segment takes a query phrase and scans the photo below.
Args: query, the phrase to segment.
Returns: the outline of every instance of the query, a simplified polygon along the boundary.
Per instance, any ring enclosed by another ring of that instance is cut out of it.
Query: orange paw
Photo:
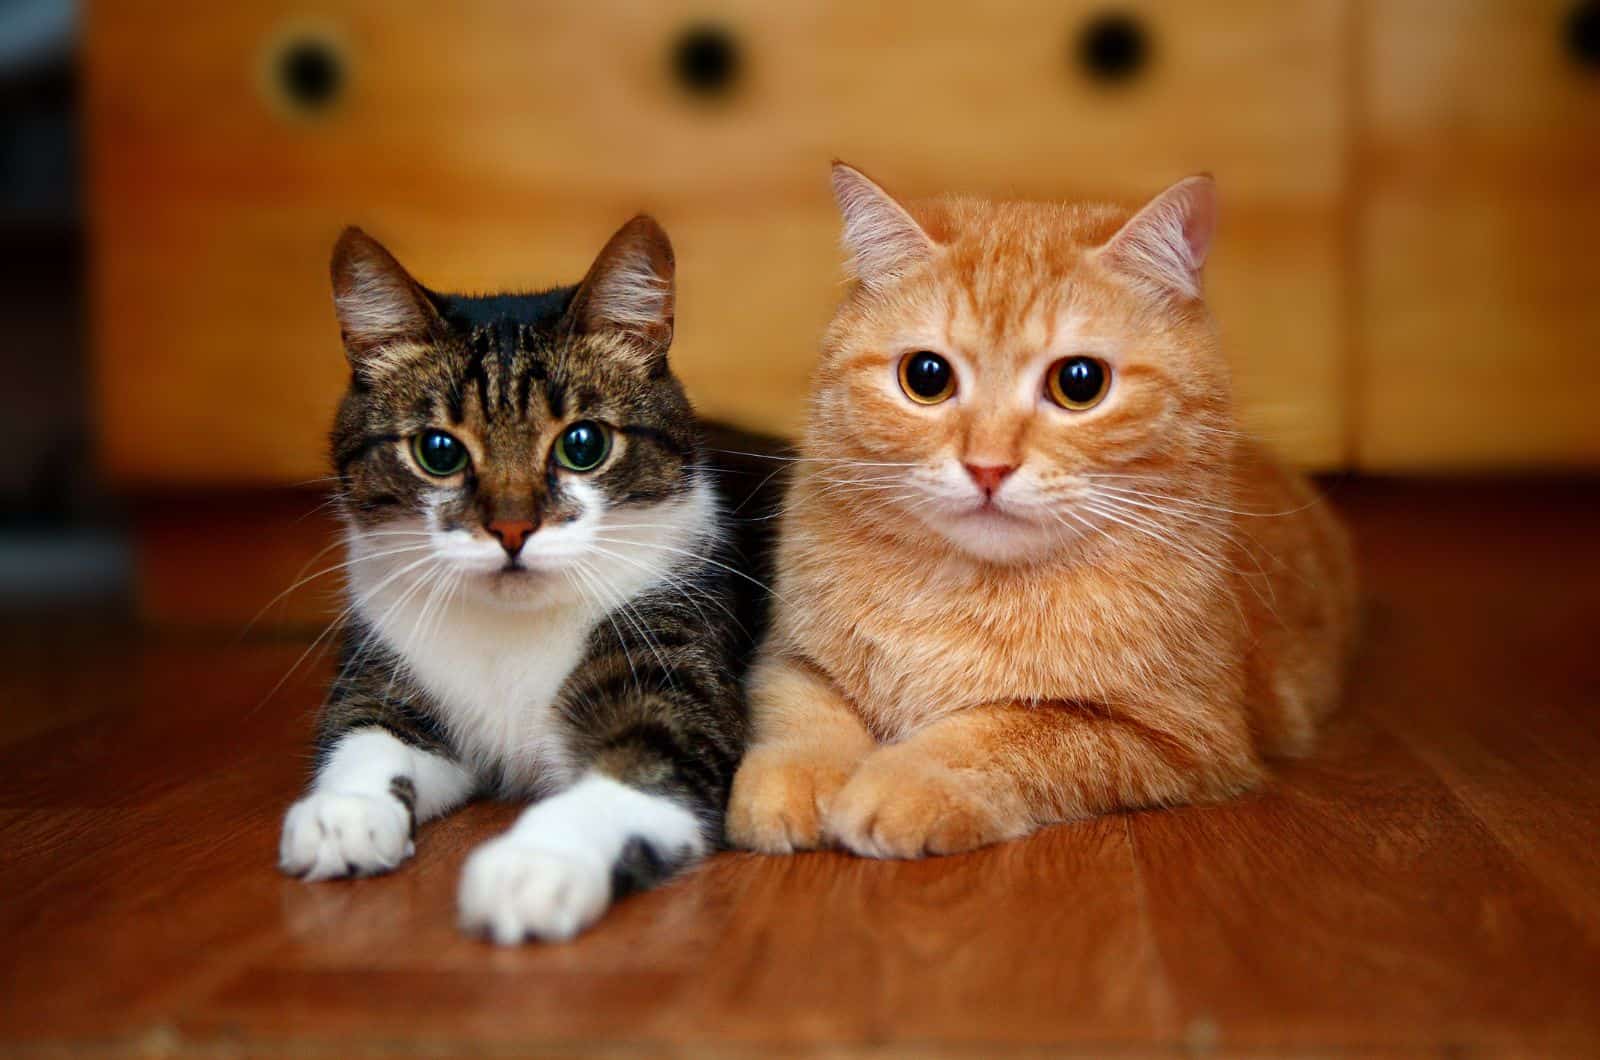
[[[957,853],[1028,834],[1032,829],[1023,812],[1006,797],[995,798],[976,787],[974,780],[917,755],[881,751],[867,759],[830,803],[823,828],[829,838],[859,855],[880,858],[909,858]]]
[[[727,816],[727,838],[736,846],[765,853],[780,854],[822,846],[821,823],[826,806],[849,778],[851,764],[783,747],[757,748],[747,754],[734,779]]]

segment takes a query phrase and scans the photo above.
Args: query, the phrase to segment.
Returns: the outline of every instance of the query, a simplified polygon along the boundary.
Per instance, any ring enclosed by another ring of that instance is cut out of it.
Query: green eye
[[[412,452],[419,466],[430,475],[443,478],[457,474],[468,465],[468,453],[465,446],[455,437],[444,431],[430,429],[415,435],[412,441]]]
[[[585,420],[569,425],[558,438],[554,447],[554,455],[561,466],[576,472],[588,472],[599,466],[607,457],[610,447],[610,436],[605,427],[594,421]]]

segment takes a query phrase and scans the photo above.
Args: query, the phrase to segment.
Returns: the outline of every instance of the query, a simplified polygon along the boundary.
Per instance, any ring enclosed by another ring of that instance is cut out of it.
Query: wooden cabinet
[[[1084,33],[1102,9],[1099,3],[826,3],[817,5],[468,2],[445,12],[431,3],[180,2],[96,5],[88,18],[87,79],[94,242],[93,296],[104,463],[115,481],[128,487],[298,482],[323,474],[322,436],[345,377],[326,284],[326,255],[341,224],[358,222],[387,242],[424,281],[444,289],[538,287],[575,280],[613,227],[640,208],[657,213],[677,243],[681,286],[676,364],[706,414],[759,430],[790,432],[800,421],[818,335],[838,291],[837,223],[827,191],[827,161],[845,156],[909,196],[942,192],[1139,201],[1191,171],[1213,170],[1223,185],[1224,219],[1210,285],[1251,421],[1304,463],[1332,467],[1348,457],[1347,221],[1349,12],[1344,2],[1135,3],[1118,7],[1134,20],[1098,44],[1099,77],[1083,65]],[[720,38],[675,68],[674,50],[711,9]],[[299,108],[281,95],[286,51],[312,57],[290,71],[315,105]]]
[[[93,221],[93,299],[104,466],[123,487],[299,482],[323,474],[322,434],[344,379],[326,281],[326,253],[343,223],[368,226],[427,282],[445,289],[539,287],[575,280],[605,237],[632,211],[656,212],[679,247],[681,298],[676,363],[704,413],[748,428],[784,434],[799,424],[819,332],[838,293],[837,223],[827,191],[827,161],[844,156],[909,196],[946,192],[1139,202],[1179,176],[1205,169],[1219,176],[1224,213],[1209,282],[1249,424],[1305,465],[1395,470],[1600,462],[1600,197],[1600,3],[1559,0],[1228,0],[1220,3],[1096,2],[813,4],[475,0],[444,12],[419,0],[177,1],[160,6],[102,3],[90,11],[86,57]]]
[[[1353,370],[1359,466],[1387,471],[1528,464],[1590,465],[1600,462],[1600,42],[1600,5],[1538,0],[1494,2],[1389,0],[1367,6],[1363,70],[1366,117],[1360,151],[1359,314]]]

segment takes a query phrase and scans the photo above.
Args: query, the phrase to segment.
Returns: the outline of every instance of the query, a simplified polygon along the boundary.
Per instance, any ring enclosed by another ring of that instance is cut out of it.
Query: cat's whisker
[[[603,589],[598,572],[589,567],[586,563],[580,561],[570,568],[584,581],[593,597],[595,606],[599,609],[611,626],[628,665],[635,689],[636,694],[643,694],[643,687],[633,660],[632,653],[627,650],[627,639],[623,634],[614,617],[614,609]]]
[[[423,603],[413,623],[413,640],[417,639],[423,628],[437,599],[439,589],[446,585],[455,572],[454,568],[441,564],[439,569],[430,573],[430,585],[426,592]]]
[[[689,557],[721,569],[759,588],[778,599],[782,599],[773,589],[757,579],[734,567],[696,552],[651,541],[607,538],[596,536],[592,540],[610,544],[621,544],[655,549]]]
[[[359,601],[353,599],[317,636],[267,694],[257,708],[265,705],[283,686],[305,661],[308,656],[353,612],[361,606]],[[426,556],[386,576],[371,592],[375,594],[399,577],[421,565],[432,560],[433,556]]]
[[[1101,483],[1096,485],[1095,489],[1118,492],[1128,495],[1155,500],[1161,500],[1182,505],[1235,516],[1255,518],[1275,518],[1293,515],[1308,510],[1322,502],[1322,497],[1316,497],[1294,508],[1273,512],[1257,512],[1240,510],[1192,499],[1138,490]],[[1093,479],[1103,477],[1097,473],[1086,477]],[[1126,476],[1134,479],[1138,476]]]
[[[694,607],[702,622],[710,622],[694,597],[689,596],[689,588],[695,588],[698,598],[714,604],[743,631],[745,629],[736,616],[726,605],[702,589],[693,586],[669,571],[659,571],[646,564],[619,553],[597,546],[591,546],[592,551],[617,561],[623,562],[649,574],[660,576]]]
[[[246,625],[238,636],[244,637],[270,609],[297,590],[317,579],[354,566],[359,563],[424,550],[426,545],[418,545],[381,552],[357,555],[306,576],[298,576],[295,582],[272,598]],[[307,565],[345,542],[336,541],[320,550]]]
[[[390,605],[379,623],[386,623],[404,607],[410,599],[418,594],[423,588],[432,584],[445,568],[442,560],[435,559],[436,565],[416,577]],[[390,676],[384,692],[385,699],[392,694],[396,682],[407,665],[405,656],[400,653],[394,653],[394,661],[390,671]],[[415,641],[418,623],[414,623],[410,640]]]
[[[1144,535],[1162,544],[1174,554],[1197,561],[1206,568],[1215,569],[1222,566],[1218,558],[1189,546],[1164,531],[1153,529],[1136,521],[1124,510],[1120,512],[1093,502],[1087,502],[1084,506],[1087,510],[1136,532]]]
[[[1248,556],[1262,578],[1268,578],[1267,573],[1255,551],[1259,547],[1276,566],[1282,566],[1281,561],[1257,541],[1244,534],[1226,521],[1203,518],[1184,511],[1177,511],[1138,501],[1131,496],[1119,494],[1113,499],[1102,486],[1097,488],[1096,493],[1102,502],[1117,505],[1133,505],[1163,512],[1172,517],[1206,527],[1213,532],[1219,533],[1239,551]],[[1246,572],[1230,567],[1231,571],[1244,577]]]
[[[837,465],[891,467],[913,467],[921,465],[916,461],[864,461],[846,457],[807,457],[778,455],[719,449],[713,449],[710,451],[730,455],[772,460],[787,463],[815,463]]]

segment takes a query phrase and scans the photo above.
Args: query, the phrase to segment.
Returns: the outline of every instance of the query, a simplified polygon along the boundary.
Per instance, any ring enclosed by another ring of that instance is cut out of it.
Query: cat
[[[1107,206],[948,199],[902,204],[859,171],[839,162],[832,174],[853,281],[830,325],[780,530],[774,621],[748,680],[753,740],[735,780],[727,823],[734,844],[767,853],[837,845],[864,856],[906,858],[966,851],[1057,823],[1116,810],[1225,799],[1259,782],[1266,757],[1305,753],[1321,718],[1335,706],[1354,625],[1355,578],[1344,531],[1308,485],[1238,430],[1227,372],[1200,283],[1217,213],[1213,179],[1203,175],[1178,182],[1135,214]]]
[[[580,284],[535,294],[476,297],[435,293],[418,284],[383,246],[354,227],[339,238],[331,261],[335,306],[352,375],[330,438],[346,539],[349,608],[338,670],[318,719],[314,779],[283,821],[279,867],[307,880],[383,874],[413,854],[417,826],[481,794],[535,800],[509,831],[475,849],[464,866],[458,898],[461,927],[502,944],[568,939],[589,925],[619,896],[654,885],[720,844],[726,797],[748,728],[740,686],[763,616],[724,516],[690,404],[667,362],[674,324],[674,257],[668,237],[654,220],[641,215],[616,231]]]

